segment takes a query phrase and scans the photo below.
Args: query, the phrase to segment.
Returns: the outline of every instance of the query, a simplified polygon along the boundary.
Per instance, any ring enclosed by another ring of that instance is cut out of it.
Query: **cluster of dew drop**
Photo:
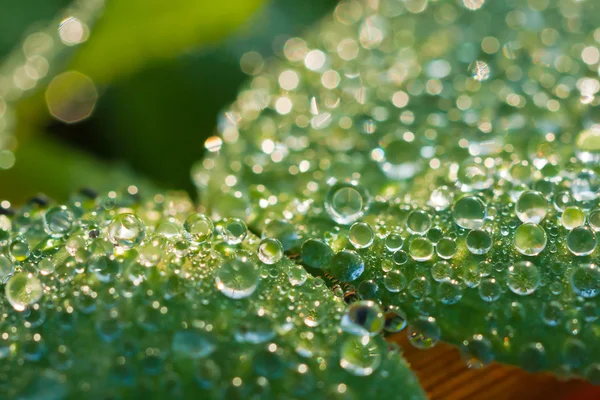
[[[339,328],[346,304],[334,296],[321,278],[314,278],[283,255],[283,245],[274,238],[258,239],[239,218],[224,218],[215,222],[199,212],[185,195],[175,193],[143,198],[134,186],[122,195],[112,192],[103,197],[87,191],[75,194],[62,206],[38,197],[17,210],[0,209],[0,278],[4,295],[0,297],[0,398],[59,400],[69,398],[107,399],[112,398],[282,398],[364,398],[386,393],[387,397],[425,398],[413,374],[399,356],[397,348],[390,348],[382,337],[348,335]]]
[[[208,155],[191,173],[212,215],[236,214],[261,236],[279,239],[286,254],[326,281],[338,296],[361,302],[349,306],[343,327],[347,332],[400,331],[405,327],[412,345],[427,349],[442,339],[460,345],[468,366],[478,367],[496,360],[520,365],[529,370],[551,370],[562,375],[579,375],[600,383],[600,266],[597,238],[600,230],[600,125],[594,108],[597,104],[600,31],[590,3],[571,0],[558,4],[542,1],[487,2],[481,1],[368,1],[344,0],[321,26],[304,38],[289,38],[279,54],[281,61],[264,63],[257,54],[242,59],[242,68],[251,75],[250,83],[220,119],[219,136],[207,140]]]

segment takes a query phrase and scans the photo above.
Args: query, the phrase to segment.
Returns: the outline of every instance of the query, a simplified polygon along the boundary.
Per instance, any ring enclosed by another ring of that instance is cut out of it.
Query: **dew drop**
[[[213,341],[206,334],[187,330],[176,332],[173,337],[171,346],[174,354],[178,356],[194,359],[199,359],[206,358],[216,350],[216,346]]]
[[[406,220],[406,227],[410,233],[417,235],[422,235],[426,233],[431,227],[431,217],[428,213],[424,211],[417,210],[411,212]]]
[[[574,206],[570,206],[565,208],[562,214],[561,218],[561,222],[563,226],[567,229],[571,230],[575,228],[579,227],[583,225],[585,221],[585,215],[583,211],[578,207]]]
[[[416,237],[411,240],[409,248],[409,253],[412,258],[416,261],[425,261],[431,259],[434,253],[434,247],[430,240],[424,237]]]
[[[469,368],[478,369],[490,364],[494,359],[494,355],[491,343],[480,334],[476,334],[468,340],[464,340],[461,344],[461,354],[463,359]]]
[[[531,223],[526,223],[517,228],[514,237],[514,244],[517,250],[522,254],[528,256],[535,256],[541,253],[546,246],[547,238],[545,231],[539,225]]]
[[[487,213],[487,208],[484,202],[480,198],[473,196],[464,196],[455,203],[453,209],[453,221],[459,226],[466,229],[475,229],[483,227],[485,218]]]
[[[428,349],[433,347],[437,344],[441,337],[441,331],[434,317],[420,316],[408,325],[408,331],[407,331],[409,342],[415,347],[421,349]]]
[[[400,235],[392,233],[387,236],[385,240],[385,245],[386,249],[392,252],[394,252],[402,248],[404,241],[402,237]],[[599,213],[599,220],[600,218],[600,211]]]
[[[272,238],[268,238],[261,240],[257,250],[257,255],[260,261],[268,265],[274,264],[280,261],[283,256],[283,246],[279,240]]]
[[[469,232],[466,239],[467,247],[472,254],[481,255],[485,254],[491,249],[492,245],[492,239],[491,235],[487,232],[483,230],[479,229],[474,229]]]
[[[368,207],[368,195],[365,190],[358,186],[351,183],[336,183],[328,191],[325,202],[325,208],[327,212],[334,221],[343,225],[348,225],[356,221],[361,218]]]
[[[183,227],[183,233],[185,238],[190,242],[197,245],[201,244],[210,239],[213,233],[214,226],[211,220],[203,214],[196,213],[188,216],[185,221]]]
[[[484,81],[490,78],[490,68],[486,62],[478,60],[473,62],[473,63],[469,65],[468,71],[471,77],[477,81]]]
[[[242,242],[246,238],[248,231],[245,223],[241,219],[237,218],[229,218],[222,220],[219,224],[219,229],[224,241],[230,245],[236,245]]]
[[[394,293],[399,292],[405,288],[407,282],[406,278],[402,272],[396,270],[392,270],[387,273],[384,278],[384,285],[386,289],[390,292]]]
[[[73,214],[66,206],[60,206],[56,207],[53,207],[47,210],[44,215],[44,230],[50,235],[54,237],[61,237],[71,232],[75,219]]]
[[[333,256],[333,250],[325,243],[316,239],[308,239],[303,244],[301,248],[301,257],[303,262],[310,267],[319,269],[326,268],[331,263]]]
[[[357,336],[362,336],[366,335],[370,336],[374,336],[378,334],[383,330],[385,322],[384,316],[378,304],[372,301],[357,301],[348,306],[341,320],[341,327],[344,331]]]
[[[537,289],[541,281],[539,270],[534,264],[528,261],[521,261],[508,268],[507,284],[510,290],[514,293],[522,296],[531,294]]]
[[[547,202],[541,193],[534,191],[524,191],[515,204],[515,210],[518,218],[524,223],[540,223],[545,218],[547,210]]]
[[[217,289],[226,296],[233,299],[239,299],[248,297],[253,294],[257,287],[260,279],[259,270],[253,263],[248,260],[239,258],[225,260],[217,270],[215,280]]]
[[[145,227],[143,222],[136,216],[130,213],[124,213],[117,216],[111,221],[108,227],[108,233],[107,231],[108,239],[116,246],[125,249],[130,249],[135,247],[141,243],[145,236]]]
[[[594,264],[581,264],[573,270],[570,277],[571,287],[576,294],[585,298],[592,298],[600,294],[600,269]]]
[[[10,277],[5,286],[5,293],[7,299],[14,309],[20,312],[25,310],[27,307],[36,303],[42,298],[43,288],[39,279],[31,273],[24,272],[20,272]]]
[[[457,252],[457,246],[456,241],[450,238],[442,238],[438,243],[436,247],[436,251],[438,256],[443,259],[449,259],[455,256]]]
[[[364,262],[361,256],[352,250],[342,250],[334,255],[330,266],[328,270],[332,275],[343,282],[351,282],[359,278],[364,271]]]
[[[350,227],[349,232],[349,241],[355,248],[359,249],[366,248],[372,245],[374,241],[375,237],[373,230],[367,223],[361,222],[357,222]]]
[[[595,250],[597,243],[597,239],[595,234],[593,230],[588,227],[580,226],[570,231],[567,235],[566,241],[567,247],[571,253],[577,256],[585,256],[591,254]]]
[[[378,160],[378,164],[383,173],[389,178],[395,180],[405,180],[414,177],[422,168],[422,158],[420,155],[420,148],[415,141],[406,141],[403,135],[393,134],[384,137],[380,142],[380,147],[382,151],[382,155]]]
[[[439,301],[443,304],[448,305],[452,305],[457,303],[461,300],[462,296],[462,290],[458,281],[454,280],[443,280],[439,285],[437,290],[437,294]]]
[[[365,336],[358,338],[352,337],[348,338],[342,343],[340,351],[340,366],[349,373],[356,376],[370,376],[380,365],[382,358],[381,350],[376,339]]]

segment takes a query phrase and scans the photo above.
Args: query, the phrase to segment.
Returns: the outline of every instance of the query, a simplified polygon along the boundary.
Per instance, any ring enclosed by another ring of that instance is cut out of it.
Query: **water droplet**
[[[172,341],[172,349],[174,354],[181,357],[196,359],[206,358],[216,350],[216,346],[213,341],[207,334],[188,330],[179,331],[174,334]]]
[[[124,213],[117,216],[111,221],[108,227],[108,239],[116,246],[125,249],[130,249],[135,247],[141,243],[145,236],[145,227],[143,222],[136,216],[130,213]]]
[[[454,280],[445,280],[441,281],[438,287],[437,294],[439,300],[442,304],[451,305],[458,303],[462,297],[462,290],[458,281]]]
[[[517,228],[514,238],[514,243],[517,250],[522,254],[528,256],[535,256],[541,253],[546,246],[547,238],[545,231],[539,225],[531,223],[526,223]]]
[[[521,261],[508,268],[507,284],[510,290],[514,293],[522,296],[531,294],[537,289],[541,281],[539,270],[534,264],[528,261]]]
[[[562,320],[564,313],[564,308],[562,304],[554,300],[549,302],[542,305],[542,309],[541,316],[543,322],[547,325],[552,327],[560,324]]]
[[[355,252],[350,250],[342,250],[334,255],[330,266],[328,270],[332,275],[343,282],[351,282],[359,278],[364,271],[364,262],[361,256]]]
[[[301,253],[302,260],[307,266],[319,269],[327,267],[330,264],[333,257],[333,250],[325,243],[316,239],[309,239],[302,244]]]
[[[348,225],[360,219],[364,214],[368,207],[368,194],[364,189],[357,185],[350,183],[336,183],[328,191],[325,202],[325,208],[327,212],[334,221],[343,225]]]
[[[572,230],[567,234],[566,243],[569,250],[572,253],[577,256],[585,256],[591,254],[595,250],[597,243],[597,239],[594,231],[587,227],[580,226]]]
[[[29,244],[24,237],[19,235],[14,237],[11,241],[9,247],[9,255],[15,260],[20,262],[26,260],[30,255],[30,249]]]
[[[453,275],[453,269],[451,264],[446,261],[438,261],[431,267],[431,272],[433,279],[439,282],[451,279]]]
[[[409,248],[409,253],[412,258],[416,261],[425,261],[431,259],[434,253],[434,247],[432,243],[427,238],[421,237],[416,237],[411,240]]]
[[[352,375],[359,376],[369,376],[378,368],[381,362],[382,358],[381,350],[376,339],[366,336],[359,338],[352,337],[348,338],[342,343],[340,353],[340,366]]]
[[[574,198],[580,202],[590,202],[596,200],[600,192],[600,179],[594,171],[590,170],[584,170],[577,175],[577,177],[571,182],[571,191]]]
[[[294,286],[299,286],[303,285],[306,281],[308,277],[308,275],[306,271],[303,267],[299,265],[296,265],[291,267],[289,272],[288,273],[288,279],[290,283]]]
[[[279,240],[272,238],[267,238],[260,241],[258,248],[257,255],[261,262],[270,265],[274,264],[280,261],[283,256],[283,246]]]
[[[71,232],[75,219],[73,214],[66,206],[60,206],[56,207],[53,207],[47,210],[44,215],[44,230],[50,235],[54,237],[61,237]]]
[[[584,163],[596,164],[600,162],[600,130],[596,127],[580,132],[576,140],[577,151],[576,154],[577,158]]]
[[[492,245],[492,239],[491,235],[487,232],[483,230],[479,229],[474,229],[469,232],[466,239],[467,247],[471,253],[478,255],[482,255],[487,253],[491,249]]]
[[[432,224],[431,216],[427,212],[419,210],[415,210],[417,211],[413,211],[408,215],[406,223],[407,229],[411,234],[423,235],[431,228]]]
[[[210,239],[213,233],[214,226],[211,220],[203,214],[195,213],[197,214],[192,214],[187,217],[184,223],[183,228],[184,237],[190,242],[197,245],[201,244]]]
[[[384,278],[384,285],[386,289],[390,292],[394,293],[399,292],[405,288],[407,282],[406,278],[402,272],[396,270],[392,270],[387,273]]]
[[[433,207],[438,211],[442,211],[448,209],[452,205],[453,199],[453,194],[451,190],[446,186],[442,186],[433,190],[430,196],[429,204]]]
[[[478,369],[490,364],[494,359],[494,353],[490,342],[480,334],[476,334],[468,340],[464,340],[461,344],[461,354],[467,365],[470,368]]]
[[[567,229],[571,230],[575,228],[579,227],[583,225],[585,221],[585,215],[583,211],[578,207],[574,206],[570,206],[565,208],[562,214],[561,218],[561,222],[563,226]]]
[[[487,302],[493,302],[499,299],[501,294],[502,290],[499,283],[493,278],[489,278],[481,281],[478,290],[481,299]]]
[[[36,303],[42,298],[43,292],[43,288],[39,279],[31,273],[20,272],[10,277],[5,286],[5,290],[6,298],[16,311],[24,311],[27,307]]]
[[[466,229],[475,229],[483,227],[485,218],[487,213],[487,208],[484,202],[480,198],[473,196],[464,196],[457,201],[454,205],[453,212],[453,221],[459,226]]]
[[[228,218],[221,221],[218,226],[221,234],[225,242],[230,245],[235,245],[240,243],[246,238],[248,231],[245,223],[241,219],[237,218]]]
[[[594,264],[581,264],[574,269],[571,274],[570,280],[573,290],[576,294],[585,298],[592,298],[600,294],[600,269]]]
[[[349,232],[349,241],[355,248],[359,249],[366,248],[372,245],[375,239],[375,235],[371,227],[367,223],[361,222],[357,222],[350,227]]]
[[[367,335],[372,336],[379,334],[383,330],[385,321],[384,316],[378,304],[372,301],[358,301],[348,306],[341,320],[341,329],[354,335],[361,336]]]
[[[2,254],[0,254],[0,283],[5,283],[14,270],[12,261],[9,258]]]
[[[385,246],[389,251],[394,252],[402,248],[404,241],[402,237],[400,235],[391,233],[387,236],[385,240]],[[600,219],[600,211],[599,214],[598,212]]]
[[[241,258],[225,260],[217,270],[215,280],[217,288],[226,296],[233,299],[239,299],[248,297],[253,294],[257,287],[260,279],[259,274],[259,269],[251,261]]]
[[[466,8],[473,11],[476,10],[477,10],[482,7],[485,1],[486,0],[463,0],[463,3]]]
[[[450,238],[443,238],[437,243],[436,249],[437,255],[441,258],[445,259],[449,259],[455,256],[457,252],[457,246],[456,241]]]
[[[521,195],[515,205],[515,210],[518,218],[524,223],[540,223],[545,218],[547,210],[547,202],[541,193],[534,191],[524,191]]]
[[[434,347],[441,338],[441,331],[434,317],[420,316],[408,325],[408,330],[407,332],[410,343],[415,347],[421,349],[426,349]]]
[[[402,331],[406,327],[407,323],[406,316],[404,312],[395,306],[390,306],[388,310],[385,314],[385,328],[384,328],[386,332],[395,333]]]
[[[478,81],[484,81],[490,78],[490,68],[486,62],[478,60],[473,62],[473,63],[469,65],[468,71],[472,78]]]
[[[538,343],[530,343],[523,346],[520,353],[520,363],[523,368],[524,369],[529,372],[538,372],[544,370],[546,367],[546,353],[544,347],[541,343],[537,342]]]
[[[422,158],[420,155],[420,148],[416,141],[407,141],[404,134],[394,134],[385,136],[380,142],[381,156],[377,160],[380,168],[387,177],[394,180],[405,180],[414,177],[422,168]]]
[[[589,224],[592,229],[597,232],[600,231],[600,208],[598,208],[591,211],[588,217]]]

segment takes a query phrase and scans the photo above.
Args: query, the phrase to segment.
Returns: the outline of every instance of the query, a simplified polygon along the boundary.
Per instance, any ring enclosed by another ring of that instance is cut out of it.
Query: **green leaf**
[[[117,77],[133,73],[147,63],[173,58],[182,52],[198,46],[212,43],[222,38],[235,29],[251,15],[261,3],[261,0],[230,0],[218,3],[207,1],[175,0],[167,4],[158,0],[149,1],[107,2],[104,14],[95,26],[89,40],[76,55],[72,68],[87,75],[99,84],[104,84]]]
[[[7,253],[0,256],[0,271],[5,295],[0,299],[5,315],[1,329],[14,333],[2,339],[3,372],[8,380],[0,390],[5,398],[136,398],[143,395],[164,398],[278,398],[284,395],[294,398],[366,398],[378,396],[418,400],[427,398],[395,345],[390,347],[381,336],[355,336],[341,332],[340,323],[346,304],[334,295],[320,278],[314,278],[284,256],[279,242],[272,242],[268,248],[238,220],[229,218],[215,223],[196,211],[188,197],[179,193],[157,194],[129,189],[125,192],[95,197],[88,192],[75,193],[63,206],[37,199],[16,210],[13,216],[1,215],[2,237],[7,244]]]
[[[409,341],[419,348],[429,348],[441,339],[460,346],[467,364],[478,368],[494,360],[515,364],[532,371],[549,370],[558,374],[583,376],[597,383],[600,366],[600,274],[597,237],[600,226],[599,132],[593,96],[585,86],[592,54],[597,54],[593,35],[598,19],[589,3],[569,2],[569,17],[562,8],[548,6],[536,11],[536,23],[524,16],[532,12],[527,2],[464,2],[465,6],[450,2],[407,2],[403,6],[374,8],[347,0],[317,29],[302,40],[294,39],[285,44],[283,60],[270,65],[247,86],[224,114],[220,126],[221,142],[211,140],[212,156],[198,164],[193,175],[205,205],[215,216],[233,213],[245,219],[254,232],[281,240],[287,255],[349,296],[378,301],[385,307],[398,307],[407,315]],[[547,41],[544,28],[557,32],[561,40]],[[566,28],[568,19],[577,16],[577,30]],[[577,45],[590,53],[572,53]]]

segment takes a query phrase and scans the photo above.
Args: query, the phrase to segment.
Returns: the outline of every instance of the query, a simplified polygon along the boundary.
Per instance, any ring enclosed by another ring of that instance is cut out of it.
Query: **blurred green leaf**
[[[148,62],[175,57],[183,51],[221,38],[238,26],[257,9],[262,0],[227,0],[218,2],[206,0],[175,0],[167,2],[159,0],[132,0],[130,1],[108,1],[104,14],[95,26],[89,40],[75,57],[73,68],[88,75],[98,83],[105,83],[118,76],[132,73]]]

